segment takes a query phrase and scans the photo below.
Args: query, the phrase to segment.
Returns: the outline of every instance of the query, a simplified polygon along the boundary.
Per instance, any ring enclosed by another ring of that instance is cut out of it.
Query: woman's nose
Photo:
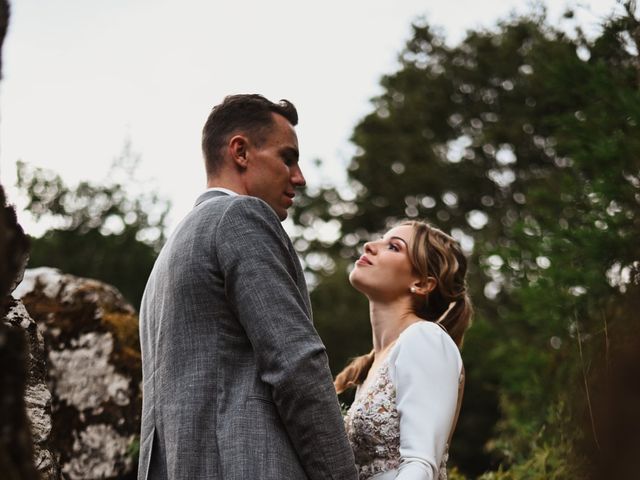
[[[364,245],[364,252],[367,253],[371,254],[375,254],[375,247],[373,243],[374,242],[366,242]]]

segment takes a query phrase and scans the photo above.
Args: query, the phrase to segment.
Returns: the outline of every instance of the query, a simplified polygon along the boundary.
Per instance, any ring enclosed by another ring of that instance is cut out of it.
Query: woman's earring
[[[412,286],[410,289],[411,293],[415,293],[414,294],[416,293],[416,288]]]

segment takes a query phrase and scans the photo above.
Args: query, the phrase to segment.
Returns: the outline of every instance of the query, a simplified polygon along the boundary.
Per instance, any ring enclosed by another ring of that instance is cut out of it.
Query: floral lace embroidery
[[[400,463],[399,444],[399,419],[395,404],[396,391],[389,377],[388,364],[385,360],[380,367],[377,376],[367,390],[356,397],[345,418],[345,426],[354,454],[360,480],[365,480],[378,473],[398,468]]]
[[[359,392],[345,417],[345,428],[354,453],[359,480],[366,480],[379,473],[399,468],[400,464],[400,429],[399,416],[396,406],[396,390],[391,380],[389,373],[388,361],[386,359],[379,368],[377,375],[365,392]],[[440,464],[438,480],[447,480],[446,462],[448,457],[448,444]]]

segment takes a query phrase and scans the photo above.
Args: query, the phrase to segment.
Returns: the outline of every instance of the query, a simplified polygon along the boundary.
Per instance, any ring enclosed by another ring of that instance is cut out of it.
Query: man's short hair
[[[232,134],[242,133],[248,136],[252,142],[259,145],[264,142],[274,123],[272,113],[276,113],[285,117],[294,127],[298,121],[298,115],[295,106],[290,102],[284,99],[276,103],[270,101],[261,95],[255,94],[239,94],[226,97],[223,102],[213,108],[203,128],[202,141],[202,148],[208,177],[215,174],[223,163],[223,150]]]

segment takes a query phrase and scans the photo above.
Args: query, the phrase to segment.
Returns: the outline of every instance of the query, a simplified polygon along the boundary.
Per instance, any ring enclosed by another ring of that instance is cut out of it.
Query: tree
[[[164,242],[165,219],[170,206],[169,202],[153,192],[143,190],[136,195],[132,195],[136,170],[140,160],[139,156],[133,154],[128,142],[120,157],[114,161],[106,181],[101,183],[81,182],[75,187],[68,187],[58,174],[39,168],[34,168],[22,162],[18,162],[18,188],[30,199],[26,208],[37,220],[45,219],[55,226],[46,232],[42,237],[33,239],[29,267],[47,266],[60,268],[66,273],[100,279],[117,287],[132,304],[138,306],[149,274],[160,248]],[[142,184],[144,189],[149,188],[149,184]]]
[[[305,257],[313,256],[318,284],[312,295],[324,303],[313,303],[322,333],[327,311],[344,311],[332,301],[344,259],[355,256],[363,241],[403,218],[424,217],[461,240],[471,256],[470,287],[477,309],[476,324],[468,334],[463,354],[468,374],[468,389],[452,457],[465,473],[476,475],[497,461],[516,474],[544,475],[546,460],[568,475],[585,465],[585,458],[579,458],[577,444],[597,440],[599,423],[588,403],[595,386],[589,366],[606,361],[605,351],[638,332],[637,309],[633,308],[640,268],[639,218],[640,210],[640,25],[634,14],[634,2],[626,2],[626,15],[606,21],[598,38],[589,41],[578,28],[571,36],[548,25],[543,10],[499,23],[494,31],[471,31],[458,46],[448,47],[441,36],[426,23],[415,23],[412,36],[400,57],[401,69],[381,80],[384,92],[373,100],[373,111],[356,126],[352,139],[357,149],[348,172],[353,199],[334,188],[302,198],[294,217],[301,225],[314,230],[325,221],[340,223],[340,240],[327,249],[309,233],[298,246]],[[360,352],[340,350],[340,362]],[[484,447],[492,456],[480,458],[475,454]],[[339,343],[327,337],[329,351]],[[486,435],[473,438],[479,426]],[[330,258],[317,262],[321,251]],[[591,428],[581,428],[586,417]]]

